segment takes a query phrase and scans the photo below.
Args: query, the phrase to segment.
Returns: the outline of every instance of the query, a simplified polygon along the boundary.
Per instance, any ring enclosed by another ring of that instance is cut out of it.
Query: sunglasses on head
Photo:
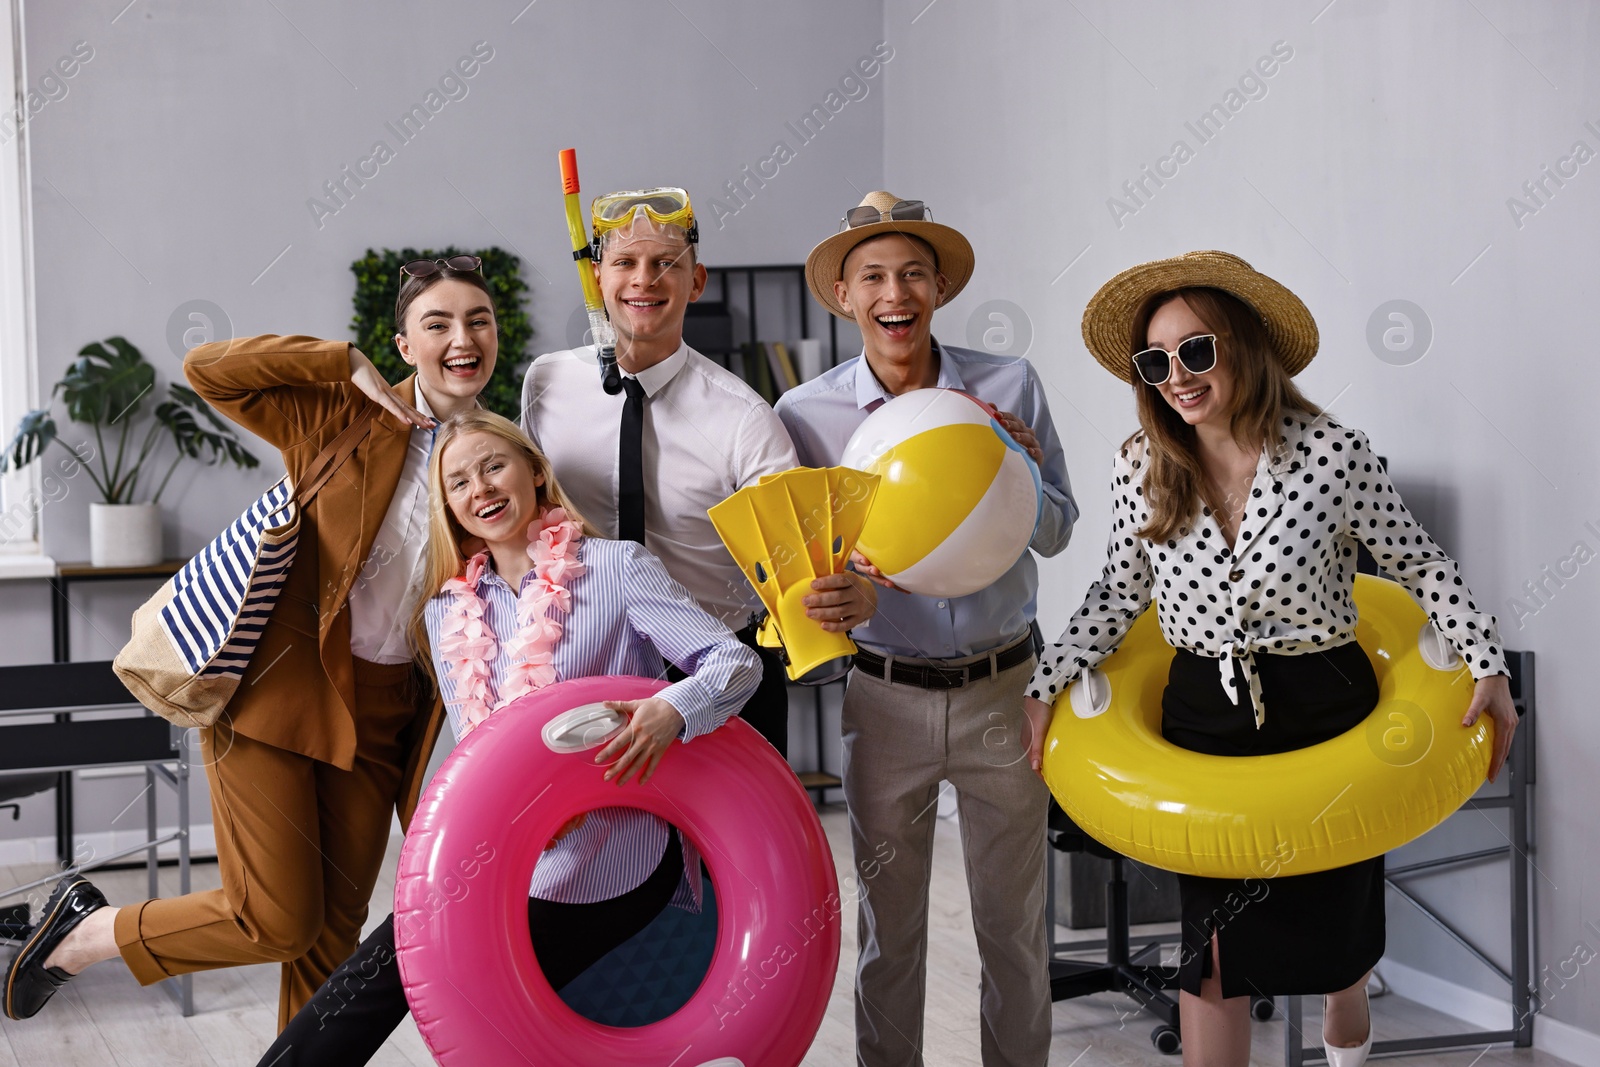
[[[1169,351],[1159,347],[1151,347],[1136,353],[1131,357],[1133,364],[1141,379],[1150,385],[1157,386],[1166,382],[1170,378],[1173,359],[1181,361],[1187,371],[1193,374],[1202,374],[1210,371],[1217,365],[1216,334],[1205,334],[1189,338],[1180,343],[1175,351]]]
[[[850,209],[841,221],[841,230],[890,221],[908,221],[931,220],[931,212],[922,200],[902,200],[896,202],[886,211],[868,205],[860,206]]]
[[[410,261],[401,265],[400,269],[401,275],[421,279],[439,273],[445,268],[463,272],[472,271],[481,271],[482,261],[480,257],[472,255],[457,255],[446,258],[429,260],[423,259]]]

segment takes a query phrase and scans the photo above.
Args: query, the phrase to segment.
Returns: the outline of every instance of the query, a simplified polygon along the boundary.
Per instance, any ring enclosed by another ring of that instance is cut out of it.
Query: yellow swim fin
[[[708,510],[708,515],[730,553],[771,617],[776,618],[779,599],[779,588],[763,534],[749,497],[737,493]]]
[[[789,677],[795,680],[854,654],[856,647],[846,634],[829,632],[807,616],[804,601],[815,578],[841,571],[869,512],[878,477],[840,468],[823,469],[795,468],[743,488],[707,512],[720,536],[768,610],[770,620],[757,639],[764,643],[775,633],[787,651]]]
[[[878,490],[881,476],[843,467],[834,467],[827,470],[831,511],[831,541],[832,573],[841,572],[864,527]]]

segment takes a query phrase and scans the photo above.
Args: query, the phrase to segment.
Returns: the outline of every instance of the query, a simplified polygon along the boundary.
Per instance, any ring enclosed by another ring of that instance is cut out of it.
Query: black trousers
[[[287,1026],[258,1063],[258,1067],[341,1067],[367,1063],[409,1012],[398,965],[392,912],[332,974]],[[641,931],[667,906],[683,876],[681,844],[677,833],[668,833],[668,846],[658,867],[644,883],[620,897],[589,904],[566,904],[529,897],[528,907],[530,935],[537,958],[551,985],[559,990],[611,950]]]
[[[763,673],[759,687],[738,714],[753,727],[786,759],[788,735],[788,683],[786,671],[781,656],[777,651],[759,646],[756,642],[756,628],[753,624],[737,632],[736,636],[746,645],[756,651],[762,662]],[[666,664],[666,677],[671,683],[681,680],[686,676],[672,664]]]

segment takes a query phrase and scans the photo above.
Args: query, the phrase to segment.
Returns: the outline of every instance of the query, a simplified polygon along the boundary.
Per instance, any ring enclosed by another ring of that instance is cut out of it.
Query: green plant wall
[[[482,260],[484,277],[494,297],[500,345],[496,368],[481,398],[486,407],[514,421],[519,418],[522,373],[529,358],[528,347],[534,333],[526,313],[527,287],[520,274],[520,258],[497,247],[478,250],[449,247],[437,250],[399,249],[369,250],[350,267],[356,278],[352,326],[356,343],[392,384],[412,373],[392,343],[396,328],[392,314],[398,293],[401,265],[412,260],[445,258],[462,254],[478,255]]]

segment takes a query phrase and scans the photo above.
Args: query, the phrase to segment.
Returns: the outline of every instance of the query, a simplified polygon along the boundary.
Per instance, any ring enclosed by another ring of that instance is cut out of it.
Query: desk
[[[71,662],[70,637],[70,589],[73,584],[146,579],[164,580],[177,572],[188,561],[168,560],[157,564],[134,567],[97,567],[87,563],[59,563],[49,580],[51,589],[53,663]],[[73,795],[71,771],[64,771],[59,776],[56,792],[56,828],[58,860],[64,865],[72,862],[74,839]],[[70,712],[55,716],[57,722],[71,722]]]
[[[70,646],[70,587],[74,584],[149,578],[163,580],[175,574],[187,561],[183,560],[168,560],[157,564],[134,567],[97,567],[88,563],[59,563],[53,576],[49,578],[52,591],[52,626],[53,662],[67,662],[71,661]]]

